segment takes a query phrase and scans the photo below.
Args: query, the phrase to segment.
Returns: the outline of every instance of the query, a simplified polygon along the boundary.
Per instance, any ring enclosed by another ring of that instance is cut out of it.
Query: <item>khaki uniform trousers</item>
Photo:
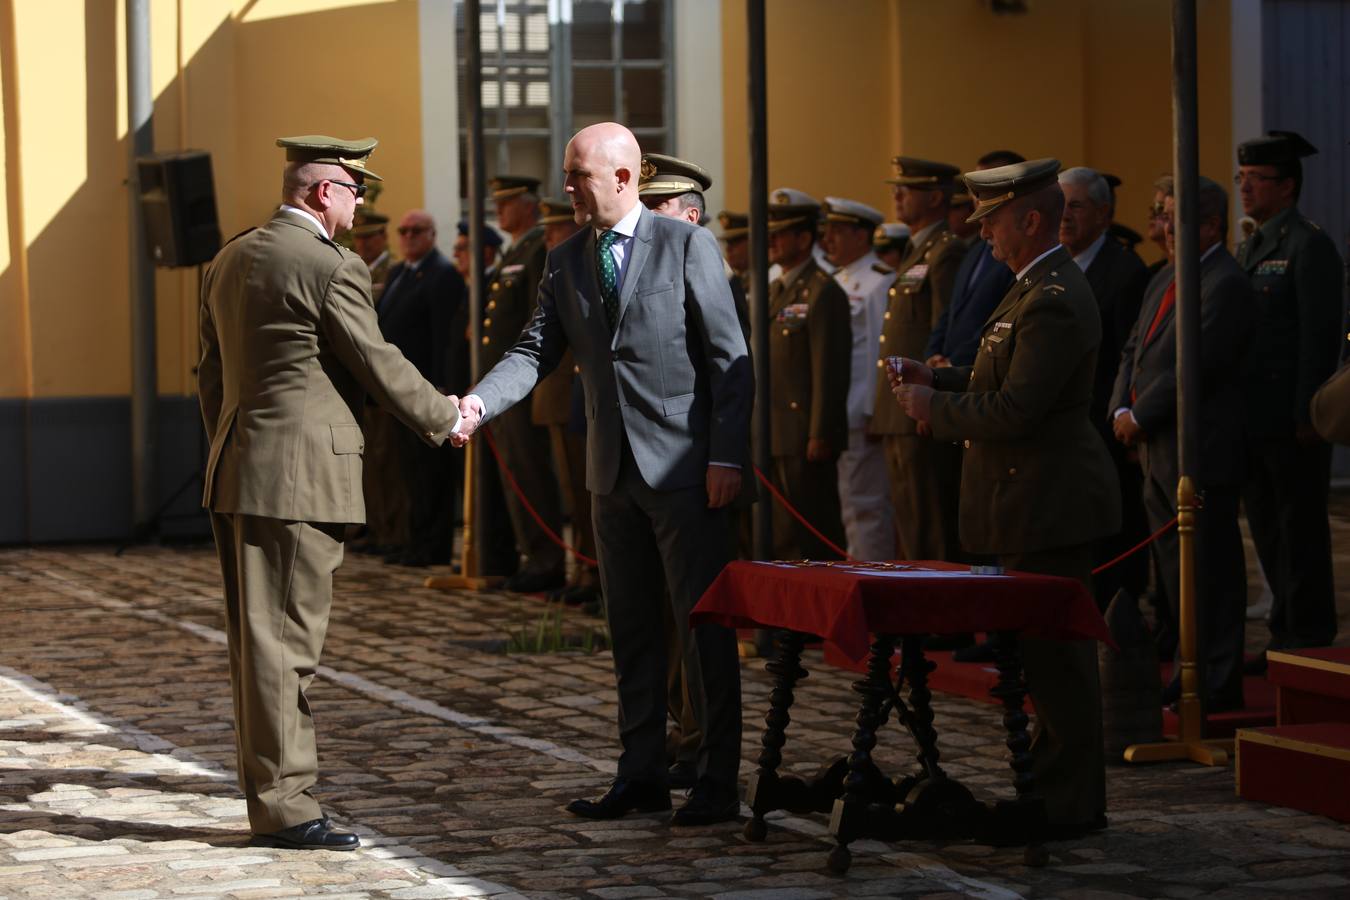
[[[1022,638],[1020,642],[1025,679],[1037,713],[1030,747],[1035,790],[1045,798],[1048,821],[1052,824],[1074,825],[1088,823],[1106,811],[1105,771],[1100,684],[1095,640],[1063,641]],[[1091,589],[1091,570],[1095,549],[1092,544],[1043,551],[999,556],[999,564],[1008,569],[1073,578]]]
[[[367,518],[367,534],[369,542],[385,547],[405,546],[409,537],[409,503],[405,473],[400,463],[397,443],[398,431],[406,427],[391,414],[376,405],[368,404],[363,411],[363,430],[366,438],[362,478]]]
[[[317,754],[313,721],[305,692],[316,672],[329,620],[333,574],[342,562],[344,524],[289,521],[257,516],[212,512],[211,519],[223,576],[239,783],[245,796],[251,829],[256,833],[270,833],[321,817],[320,806],[310,791],[317,779]]]
[[[884,444],[899,542],[900,560],[959,560],[961,554],[957,525],[958,521],[961,451],[957,446],[914,434],[885,435]]]

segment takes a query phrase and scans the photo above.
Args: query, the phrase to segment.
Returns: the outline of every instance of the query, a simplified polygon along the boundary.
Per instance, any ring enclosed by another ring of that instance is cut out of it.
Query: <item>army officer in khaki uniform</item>
[[[223,576],[240,786],[246,797],[249,822],[259,844],[300,849],[355,849],[357,836],[335,830],[310,792],[317,778],[315,734],[305,691],[319,662],[331,604],[333,574],[342,561],[344,529],[363,520],[361,408],[367,393],[432,444],[440,444],[459,423],[456,398],[443,396],[380,334],[372,301],[369,270],[359,256],[333,242],[336,231],[349,229],[368,180],[379,178],[365,166],[376,140],[342,141],[320,135],[277,140],[287,150],[281,206],[266,224],[237,236],[223,248],[206,272],[202,288],[199,396],[209,447],[203,502],[210,514]]]
[[[1101,327],[1096,301],[1084,274],[1057,239],[1064,198],[1057,181],[1058,160],[1042,159],[965,174],[978,203],[973,217],[982,221],[982,237],[992,243],[993,255],[1016,273],[1016,281],[985,324],[974,365],[935,369],[906,358],[894,393],[910,417],[930,424],[936,440],[964,442],[960,521],[961,542],[970,552],[995,556],[1009,569],[1070,577],[1089,585],[1095,541],[1119,529],[1120,501],[1114,465],[1089,415]],[[1045,797],[1051,837],[1069,837],[1105,826],[1105,785],[1100,695],[1095,644],[1090,641],[1061,642],[1024,638],[1021,642],[1026,679],[1038,713],[1031,749],[1036,789]]]
[[[966,245],[949,228],[947,214],[959,169],[943,163],[901,156],[892,159],[896,175],[887,181],[893,185],[897,215],[912,230],[908,251],[897,267],[884,318],[879,355],[923,358],[931,334],[947,308]],[[939,447],[892,401],[882,359],[878,360],[875,410],[869,426],[870,434],[883,436],[885,447],[901,558],[946,560],[959,555],[955,521],[960,467],[960,451],[949,444]]]
[[[806,520],[841,549],[846,544],[837,485],[837,459],[848,444],[848,399],[852,343],[849,299],[837,282],[817,265],[812,253],[822,206],[799,190],[779,189],[771,193],[769,205],[769,259],[783,270],[770,286],[769,374],[772,389],[771,438],[775,485]],[[838,555],[775,502],[774,521],[775,554],[779,558],[835,559]]]
[[[480,361],[483,373],[491,369],[515,342],[532,316],[547,254],[543,228],[539,223],[538,178],[500,174],[489,181],[500,227],[510,235],[511,241],[490,284],[482,326]],[[529,404],[519,404],[493,419],[492,430],[503,462],[534,509],[552,532],[561,534],[560,486],[548,454],[538,452],[550,442],[546,429],[535,424]],[[536,523],[505,478],[503,486],[517,548],[525,559],[520,571],[506,581],[505,589],[523,592],[551,591],[564,586],[564,552]]]

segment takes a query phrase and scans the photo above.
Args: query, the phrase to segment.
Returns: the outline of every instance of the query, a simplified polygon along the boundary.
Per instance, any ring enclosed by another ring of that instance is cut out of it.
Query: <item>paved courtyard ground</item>
[[[364,847],[353,855],[250,848],[244,805],[236,788],[218,571],[209,546],[134,548],[117,557],[110,547],[0,549],[0,898],[328,897],[333,898],[550,897],[714,897],[784,900],[836,897],[1315,897],[1350,896],[1350,829],[1329,820],[1236,799],[1232,771],[1180,764],[1108,770],[1110,830],[1081,841],[1053,845],[1046,869],[1025,868],[1020,850],[961,843],[855,843],[854,866],[842,879],[824,868],[828,842],[824,817],[774,815],[766,843],[747,843],[738,823],[680,831],[655,814],[601,824],[575,819],[561,809],[571,798],[600,793],[613,775],[617,751],[613,680],[608,653],[505,653],[506,637],[543,613],[539,599],[507,594],[444,593],[420,587],[423,575],[354,556],[341,569],[324,661],[310,693],[319,728],[322,776],[316,792],[328,813],[361,834]],[[997,710],[991,705],[940,695],[935,700],[945,768],[985,798],[1011,796]],[[827,668],[814,653],[794,711],[786,758],[803,773],[847,750],[853,712],[850,674]],[[743,775],[752,770],[770,683],[758,659],[742,663],[747,707]],[[1350,628],[1350,503],[1338,495],[1334,529],[1344,635]],[[913,750],[892,724],[877,759],[891,772],[907,771]],[[569,609],[565,628],[580,633],[596,623]],[[1248,643],[1260,644],[1264,628],[1252,622]]]

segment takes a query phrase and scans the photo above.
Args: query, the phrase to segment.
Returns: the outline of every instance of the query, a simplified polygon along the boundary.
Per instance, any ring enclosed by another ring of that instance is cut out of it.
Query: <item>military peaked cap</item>
[[[1300,158],[1317,154],[1318,149],[1296,132],[1272,130],[1265,136],[1246,141],[1239,145],[1237,149],[1238,161],[1240,165],[1277,165],[1286,163],[1297,162]]]
[[[888,183],[924,189],[935,189],[955,185],[960,170],[955,166],[944,163],[903,156],[895,156],[891,161],[895,171],[894,177],[884,180]]]
[[[876,227],[873,233],[873,248],[883,249],[891,246],[900,244],[908,239],[912,235],[909,227],[902,223],[882,223]]]
[[[554,224],[564,222],[575,222],[572,203],[568,199],[547,198],[539,201],[540,224]]]
[[[669,196],[693,192],[702,193],[711,187],[712,179],[701,167],[694,163],[663,154],[648,153],[643,156],[640,170],[639,196]]]
[[[286,149],[287,162],[321,163],[339,165],[374,181],[383,181],[381,177],[366,167],[367,160],[378,142],[376,138],[365,138],[351,141],[343,140],[324,135],[304,135],[276,139],[276,146]]]
[[[527,176],[505,175],[497,175],[490,180],[488,186],[494,200],[501,200],[527,193],[536,193],[540,184],[540,179]]]
[[[834,197],[825,197],[825,214],[826,222],[843,222],[873,229],[885,219],[884,214],[874,208],[856,201]]]
[[[496,247],[500,247],[503,243],[503,239],[500,233],[492,227],[485,224],[483,228],[483,242],[485,246]],[[461,219],[457,226],[457,230],[460,235],[468,236],[469,226],[466,219]]]
[[[354,217],[351,234],[356,237],[364,237],[384,232],[389,221],[389,217],[372,210],[367,210],[363,207],[358,207]]]
[[[969,189],[976,199],[976,208],[967,221],[973,222],[983,218],[1011,200],[1031,194],[1056,182],[1061,163],[1057,159],[1045,158],[1011,165],[964,173],[964,178]]]
[[[746,237],[749,229],[748,214],[731,212],[725,210],[718,213],[717,217],[720,227],[722,240],[731,240]]]
[[[819,218],[821,208],[819,202],[804,192],[789,188],[780,188],[770,194],[768,206],[768,231],[773,232],[797,225],[806,225],[814,227]]]

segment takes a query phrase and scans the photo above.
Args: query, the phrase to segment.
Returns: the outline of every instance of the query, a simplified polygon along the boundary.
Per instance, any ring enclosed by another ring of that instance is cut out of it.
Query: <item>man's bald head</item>
[[[583,225],[588,217],[595,226],[601,228],[611,228],[638,203],[638,183],[642,154],[637,140],[630,130],[618,123],[601,123],[583,128],[567,144],[564,161],[565,179],[564,188],[572,202],[575,220]]]

